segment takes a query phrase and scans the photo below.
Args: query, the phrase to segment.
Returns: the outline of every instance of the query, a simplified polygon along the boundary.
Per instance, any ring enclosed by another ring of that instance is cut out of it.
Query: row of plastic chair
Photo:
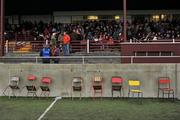
[[[174,100],[174,90],[175,89],[171,88],[171,82],[172,80],[168,77],[159,77],[158,80],[158,99],[160,96],[160,91],[162,94],[162,98],[165,98],[165,95],[167,95],[167,98],[171,98],[171,96]],[[128,97],[143,97],[143,92],[141,88],[141,81],[139,80],[134,80],[130,79],[132,80],[128,80]],[[114,92],[119,92],[120,96],[124,96],[124,87],[123,82],[124,84],[124,80],[122,77],[118,76],[113,76],[111,79],[111,89],[112,99],[114,96]],[[91,89],[92,87],[93,91],[93,98],[95,98],[96,94],[100,94],[101,98],[102,96],[104,87],[103,86],[103,78],[101,75],[97,75],[93,77]],[[79,98],[81,99],[83,90],[84,83],[82,77],[74,77],[72,81],[71,90],[71,97],[73,100],[74,96],[74,92],[79,92],[80,94]],[[19,84],[20,78],[16,76],[12,76],[10,80],[8,86],[4,89],[3,94],[6,95],[6,91],[10,88],[13,96],[16,96],[15,93],[16,90],[20,90]],[[40,96],[49,96],[50,92],[50,90],[49,86],[52,82],[52,79],[49,77],[42,77],[41,80],[42,85],[39,86],[41,90]],[[29,96],[29,94],[32,94],[32,96],[37,96],[36,92],[38,91],[34,82],[37,78],[33,75],[28,75],[27,80],[32,83],[29,86],[29,84],[23,87],[22,90],[25,88],[27,89],[27,96]]]
[[[6,94],[7,90],[11,89],[10,90],[9,97],[14,96],[16,97],[17,95],[14,93],[18,90],[20,90],[19,84],[20,82],[20,77],[18,76],[14,76],[10,78],[8,85],[3,91],[3,93],[6,97],[7,96]],[[26,85],[23,87],[22,87],[21,91],[25,90],[24,89],[25,87],[27,91],[27,95],[28,97],[31,93],[33,97],[37,97],[37,94],[36,93],[38,89],[37,88],[34,82],[37,79],[36,76],[32,75],[28,75],[27,80],[31,83],[27,85]],[[39,86],[41,90],[40,97],[43,96],[49,96],[50,92],[50,89],[48,85],[52,83],[52,79],[49,77],[42,77],[41,80],[42,85]]]
[[[123,83],[124,81],[122,77],[117,76],[113,76],[111,79],[111,85],[112,85],[111,89],[112,99],[114,96],[114,92],[119,92],[120,97],[121,96],[124,96],[124,90]],[[93,96],[94,99],[96,95],[96,94],[100,94],[101,98],[102,97],[103,91],[103,80],[102,76],[95,76],[92,82]],[[128,81],[129,85],[129,88],[128,97],[130,97],[130,94],[133,93],[133,97],[135,93],[138,93],[138,98],[140,93],[142,98],[143,94],[142,90],[140,90],[140,85],[141,87],[140,81],[136,80],[130,80]],[[82,85],[83,79],[80,77],[75,77],[72,82],[72,96],[71,96],[73,99],[73,92],[75,91],[79,91],[80,93],[80,98],[81,100],[81,95],[82,89],[83,83]]]
[[[158,99],[160,96],[160,91],[162,94],[162,98],[165,98],[166,93],[167,94],[167,98],[173,98],[174,100],[174,90],[175,89],[171,88],[171,82],[172,80],[168,77],[159,77],[158,80]],[[132,80],[128,80],[128,97],[143,97],[143,90],[141,88],[142,85],[140,80],[136,80],[130,79]],[[118,76],[114,76],[111,78],[111,82],[112,88],[111,86],[112,99],[114,96],[114,92],[116,91],[120,93],[120,96],[124,96],[124,87],[123,82],[124,84],[124,79],[122,77]],[[93,96],[94,98],[97,93],[101,93],[100,94],[102,98],[103,90],[103,78],[100,76],[95,76],[93,80],[92,87],[93,91]],[[73,80],[72,89],[72,91],[82,91],[82,78],[78,77],[79,78],[75,77]],[[81,97],[81,92],[80,94],[80,99]],[[75,85],[78,84],[77,86]]]

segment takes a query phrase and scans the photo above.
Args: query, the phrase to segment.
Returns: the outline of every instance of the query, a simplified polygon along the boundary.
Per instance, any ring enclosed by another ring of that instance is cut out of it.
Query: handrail
[[[130,64],[133,64],[135,59],[140,59],[149,58],[153,59],[152,58],[160,59],[158,58],[180,58],[180,56],[57,56],[55,57],[53,56],[48,58],[52,59],[57,58],[61,59],[59,64],[61,64],[61,60],[63,60],[63,58],[66,62],[74,59],[77,60],[78,63],[83,64],[89,64],[88,61],[88,60],[93,59],[93,63],[99,63],[98,59],[104,60],[106,64],[107,63],[112,63],[112,58],[114,61],[115,59],[120,60],[118,63],[122,63],[121,60],[124,59],[130,59]],[[38,64],[36,63],[40,63],[42,62],[38,62],[43,58],[45,57],[34,56],[36,57],[31,57],[27,56],[29,57],[20,56],[6,57],[2,56],[4,57],[0,57],[0,63],[8,63],[8,59],[10,60],[14,60],[16,61],[11,61],[9,62],[16,63],[30,63],[32,62]],[[108,61],[109,58],[111,61]],[[74,60],[73,63],[76,63]],[[24,61],[19,61],[22,60]],[[102,63],[104,63],[103,61]],[[5,61],[2,61],[3,60]]]

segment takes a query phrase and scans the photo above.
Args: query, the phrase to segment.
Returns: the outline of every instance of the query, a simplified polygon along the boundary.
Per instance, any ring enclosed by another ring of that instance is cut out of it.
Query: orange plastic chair
[[[141,89],[141,82],[138,80],[128,80],[129,91],[128,92],[128,96],[129,98],[131,93],[134,98],[136,96],[133,94],[137,94],[138,99],[140,97],[140,93],[142,98],[143,96],[143,91]]]
[[[120,94],[121,97],[123,93],[123,97],[124,96],[123,85],[123,80],[124,82],[123,78],[117,76],[113,76],[111,79],[112,89],[111,88],[112,96],[113,99],[113,95],[114,91],[118,91]],[[121,95],[121,93],[122,93],[122,94]]]
[[[162,98],[165,98],[165,94],[167,94],[167,99],[168,97],[169,99],[171,94],[173,99],[174,99],[174,90],[175,89],[171,88],[171,82],[172,80],[168,77],[159,77],[158,80],[158,99],[160,96],[160,92],[162,92]]]
[[[41,83],[45,85],[41,85],[40,87],[42,92],[41,92],[40,96],[44,95],[45,96],[49,96],[50,94],[50,90],[49,86],[52,82],[52,79],[49,77],[42,77],[41,79]]]
[[[99,93],[100,93],[100,94],[102,98],[103,90],[103,79],[101,75],[95,75],[92,82],[93,94],[93,98],[95,98],[95,95]]]
[[[80,94],[79,99],[81,99],[82,95],[83,83],[83,79],[80,77],[74,77],[72,81],[71,95],[72,101],[74,97],[73,94],[74,96],[74,92],[79,92]]]

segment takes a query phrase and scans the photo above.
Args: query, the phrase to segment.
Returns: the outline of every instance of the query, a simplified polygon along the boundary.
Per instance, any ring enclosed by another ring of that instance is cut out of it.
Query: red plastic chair
[[[52,79],[49,77],[42,77],[41,79],[41,83],[45,85],[41,85],[40,87],[42,92],[41,92],[40,96],[44,95],[45,96],[49,96],[50,92],[50,90],[49,86],[52,82]]]
[[[25,86],[27,90],[27,97],[30,93],[31,94],[34,96],[32,97],[37,96],[36,91],[37,93],[36,85],[35,87],[34,81],[36,80],[36,76],[31,74],[27,76],[27,80],[32,83],[30,84],[32,85],[27,85]]]
[[[115,91],[118,91],[120,93],[120,96],[122,96],[122,94],[123,94],[124,97],[124,91],[123,91],[123,82],[124,81],[123,78],[117,76],[114,76],[111,78],[112,89],[111,88],[112,98],[113,98],[113,94]],[[123,93],[121,94],[121,93]]]
[[[162,92],[162,98],[165,98],[165,94],[167,94],[167,98],[171,98],[170,97],[171,94],[173,99],[174,99],[174,90],[175,89],[171,88],[171,82],[172,80],[168,77],[159,77],[158,82],[158,99],[160,96],[160,92]]]
[[[36,80],[36,76],[31,74],[29,76],[28,74],[27,80],[31,81],[35,81]]]

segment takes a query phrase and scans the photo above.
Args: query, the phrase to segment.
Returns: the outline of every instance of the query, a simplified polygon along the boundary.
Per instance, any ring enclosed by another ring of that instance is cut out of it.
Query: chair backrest
[[[42,77],[41,80],[42,83],[47,84],[51,84],[52,83],[52,79],[49,77]]]
[[[95,75],[94,78],[94,82],[102,82],[102,76],[98,75]]]
[[[72,84],[72,86],[82,86],[83,79],[80,77],[73,77]]]
[[[27,76],[27,80],[30,81],[35,81],[36,80],[36,76],[31,74]]]
[[[159,77],[158,80],[158,88],[170,88],[171,80],[169,77]]]
[[[141,84],[140,80],[128,80],[128,83],[129,89],[140,89],[141,85]]]
[[[19,84],[20,78],[17,76],[12,76],[9,81],[9,85],[12,86],[18,86]]]
[[[103,80],[103,79],[101,75],[95,75],[93,79],[93,86],[102,86],[103,82],[102,84]]]
[[[111,83],[114,84],[122,84],[123,82],[123,78],[114,76],[111,78]]]

